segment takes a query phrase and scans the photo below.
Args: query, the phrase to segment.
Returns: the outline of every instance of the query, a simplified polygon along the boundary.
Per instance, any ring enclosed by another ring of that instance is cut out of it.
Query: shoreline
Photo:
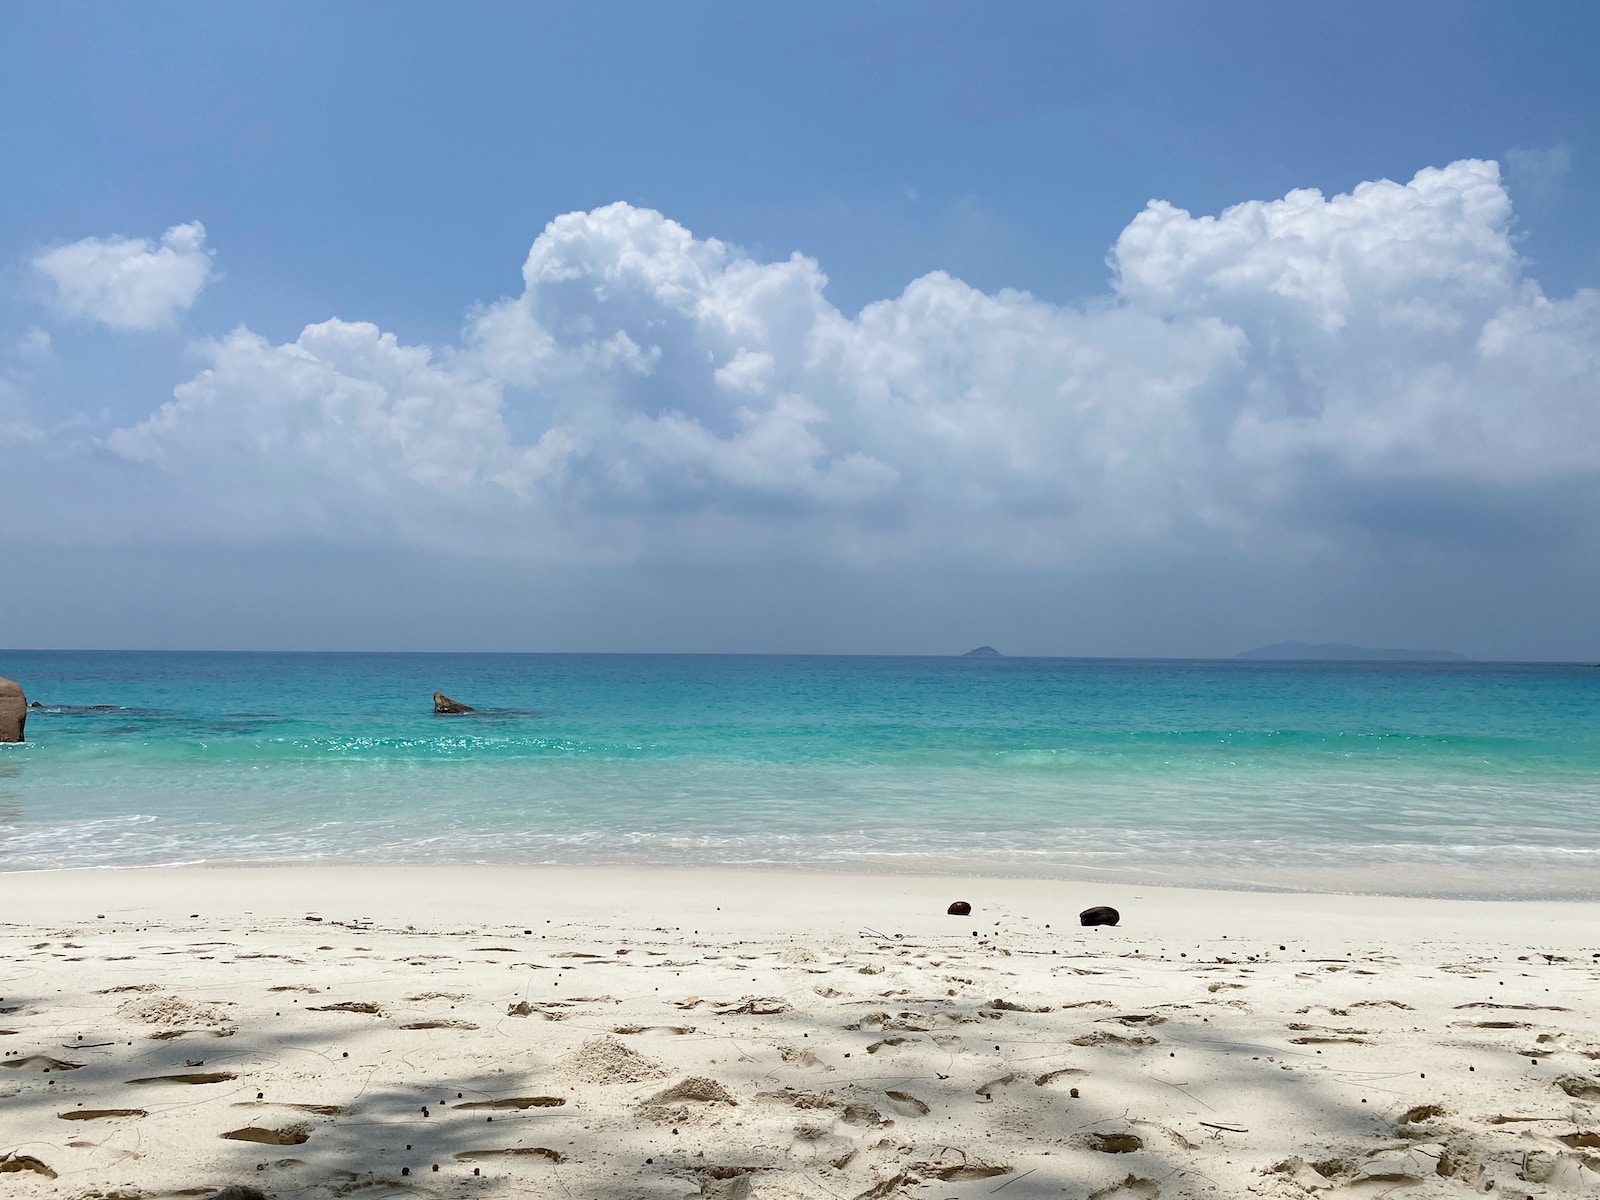
[[[0,873],[0,924],[32,920],[83,920],[89,907],[109,920],[164,917],[199,903],[209,916],[287,921],[328,905],[371,908],[389,920],[454,918],[516,925],[533,897],[568,920],[635,921],[667,898],[699,912],[708,896],[727,896],[730,915],[739,904],[758,896],[767,906],[753,927],[764,933],[817,932],[820,923],[844,929],[861,905],[884,905],[908,918],[945,917],[939,896],[1030,912],[1059,931],[1084,907],[1110,903],[1129,915],[1143,909],[1184,928],[1201,919],[1228,917],[1242,928],[1300,919],[1314,923],[1372,921],[1432,936],[1452,926],[1477,925],[1547,931],[1581,944],[1586,933],[1600,951],[1600,900],[1432,896],[1171,886],[1113,880],[1069,880],[1041,877],[814,871],[763,867],[506,866],[490,864],[254,866],[250,865],[59,869]],[[744,926],[725,925],[706,914],[707,923],[733,933]],[[128,894],[128,883],[137,878],[137,893]]]
[[[930,855],[888,864],[879,862],[798,864],[789,862],[695,863],[630,862],[611,860],[522,862],[390,858],[385,865],[375,865],[368,855],[346,859],[286,857],[274,859],[246,858],[160,863],[116,863],[39,867],[0,867],[0,881],[13,877],[135,872],[355,872],[388,870],[418,872],[517,872],[646,874],[723,874],[761,878],[932,880],[1035,884],[1077,888],[1128,888],[1265,897],[1290,896],[1530,904],[1600,904],[1600,881],[1595,868],[1575,864],[1558,873],[1568,886],[1552,885],[1548,864],[1523,864],[1508,883],[1505,865],[1462,867],[1432,863],[1390,863],[1360,871],[1349,867],[1249,869],[1233,876],[1078,864],[1064,872],[1009,870],[988,862],[962,864]],[[1469,881],[1497,880],[1495,891]],[[1411,886],[1396,888],[1397,877],[1403,877]]]

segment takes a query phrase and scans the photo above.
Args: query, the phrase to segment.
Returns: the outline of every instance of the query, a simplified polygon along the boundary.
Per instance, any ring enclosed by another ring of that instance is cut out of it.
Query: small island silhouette
[[[983,645],[966,652],[960,657],[975,658],[995,658],[1004,657],[1003,654],[991,646]]]

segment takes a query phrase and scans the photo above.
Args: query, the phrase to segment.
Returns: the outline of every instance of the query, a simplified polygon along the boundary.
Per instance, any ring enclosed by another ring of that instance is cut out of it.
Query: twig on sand
[[[1014,1176],[991,1190],[991,1194],[1001,1190],[1020,1179],[1034,1172],[1039,1168],[1035,1167]]]
[[[1248,1128],[1234,1126],[1203,1121],[1199,1121],[1198,1124],[1206,1128],[1220,1131],[1240,1133],[1245,1133],[1249,1132]]]
[[[1178,1091],[1197,1104],[1208,1109],[1208,1111],[1215,1111],[1213,1107],[1188,1092],[1184,1087],[1166,1080],[1156,1080]]]

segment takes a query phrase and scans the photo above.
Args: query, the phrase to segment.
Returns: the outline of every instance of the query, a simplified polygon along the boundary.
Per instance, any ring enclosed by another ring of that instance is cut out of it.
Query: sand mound
[[[150,1024],[173,1026],[217,1025],[227,1022],[228,1017],[221,1006],[205,1003],[191,1003],[169,994],[131,999],[118,1006],[117,1015],[127,1020]]]
[[[660,1063],[633,1050],[613,1037],[604,1036],[586,1040],[580,1047],[561,1061],[561,1068],[582,1081],[598,1084],[636,1083],[664,1077],[669,1073]]]
[[[693,1076],[645,1100],[645,1105],[660,1105],[683,1101],[736,1105],[735,1101],[723,1085],[717,1081],[703,1076]]]

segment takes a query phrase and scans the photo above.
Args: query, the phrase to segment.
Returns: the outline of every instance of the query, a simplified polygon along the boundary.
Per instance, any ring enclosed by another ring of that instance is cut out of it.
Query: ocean
[[[1071,880],[1489,897],[1600,898],[1600,670],[1581,665],[728,656],[195,653],[4,651],[0,668],[42,705],[29,711],[26,744],[0,746],[0,870],[191,864],[460,863],[748,867],[1049,877]],[[432,714],[435,688],[481,710],[461,717]]]

